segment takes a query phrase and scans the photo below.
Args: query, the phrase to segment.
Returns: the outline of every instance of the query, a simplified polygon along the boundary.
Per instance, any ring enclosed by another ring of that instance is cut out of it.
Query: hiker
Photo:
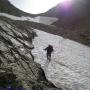
[[[49,46],[44,49],[45,50],[47,51],[47,58],[50,62],[51,58],[51,54],[53,51],[53,46],[51,45],[47,45]]]

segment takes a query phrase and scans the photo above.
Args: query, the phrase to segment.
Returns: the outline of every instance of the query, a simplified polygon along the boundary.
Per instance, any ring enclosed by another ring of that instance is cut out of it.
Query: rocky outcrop
[[[31,27],[30,24],[26,24],[25,21],[20,21],[22,23],[17,23],[18,21],[14,21],[4,17],[0,17],[0,87],[6,87],[10,85],[10,86],[17,87],[21,86],[25,88],[27,90],[60,90],[62,89],[57,89],[53,84],[48,81],[45,77],[43,70],[42,70],[40,65],[34,62],[34,57],[31,52],[34,47],[32,43],[32,41],[36,35],[36,34]]]

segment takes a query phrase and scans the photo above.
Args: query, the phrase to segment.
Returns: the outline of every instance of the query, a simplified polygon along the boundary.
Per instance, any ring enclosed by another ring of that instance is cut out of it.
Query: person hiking
[[[51,58],[51,55],[53,51],[53,46],[51,45],[47,45],[49,46],[44,49],[45,50],[47,51],[46,56],[47,54],[47,58],[50,62]]]

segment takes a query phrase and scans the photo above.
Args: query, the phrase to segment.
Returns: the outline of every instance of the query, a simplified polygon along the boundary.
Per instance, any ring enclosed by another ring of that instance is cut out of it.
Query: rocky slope
[[[0,17],[0,87],[6,87],[10,85],[11,86],[17,87],[21,86],[25,88],[27,89],[25,90],[56,90],[60,90],[62,89],[57,89],[54,85],[46,80],[44,73],[39,64],[38,64],[34,62],[34,58],[31,52],[34,47],[32,44],[32,40],[36,34],[28,23],[27,25],[25,21],[17,21],[11,20],[7,18],[3,17]]]
[[[0,87],[1,87],[5,88],[9,86],[18,87],[22,87],[26,89],[24,90],[63,90],[60,88],[56,88],[52,83],[47,80],[44,74],[43,70],[42,70],[40,65],[34,62],[34,57],[31,52],[34,47],[32,43],[34,38],[36,35],[36,33],[32,30],[35,28],[39,28],[40,26],[40,24],[39,23],[35,23],[27,21],[13,20],[4,16],[0,16]],[[4,4],[9,2],[6,0],[1,0],[0,3],[0,13],[8,12],[8,14],[19,15],[23,15],[23,13],[22,13],[13,7],[11,6],[6,5],[6,4]],[[43,26],[45,25],[41,24],[41,28],[43,28]],[[13,9],[15,10],[17,11],[13,11]],[[5,5],[7,6],[5,8]]]

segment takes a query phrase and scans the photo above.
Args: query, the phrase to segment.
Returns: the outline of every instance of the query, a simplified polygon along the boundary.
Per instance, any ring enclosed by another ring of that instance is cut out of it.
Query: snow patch
[[[54,17],[49,17],[39,16],[35,18],[36,20],[34,21],[38,22],[48,25],[50,25],[58,20],[58,18]]]
[[[54,83],[57,87],[61,87],[65,89],[74,90],[90,90],[90,47],[88,47],[79,43],[76,42],[68,39],[63,39],[65,38],[55,35],[51,34],[41,31],[35,29],[35,30],[37,34],[39,36],[35,38],[33,42],[33,43],[35,47],[35,50],[34,48],[33,53],[35,57],[35,61],[40,64],[41,64],[42,67],[48,80],[49,80]],[[46,53],[43,49],[49,45],[50,44],[54,46],[54,52],[52,54],[52,59],[50,63],[46,58]]]
[[[3,16],[11,19],[14,20],[26,21],[30,21],[34,22],[41,23],[48,25],[50,25],[58,20],[58,19],[54,17],[50,17],[38,16],[34,18],[28,17],[30,16],[26,17],[25,16],[19,17],[5,13],[0,13],[0,16]]]

